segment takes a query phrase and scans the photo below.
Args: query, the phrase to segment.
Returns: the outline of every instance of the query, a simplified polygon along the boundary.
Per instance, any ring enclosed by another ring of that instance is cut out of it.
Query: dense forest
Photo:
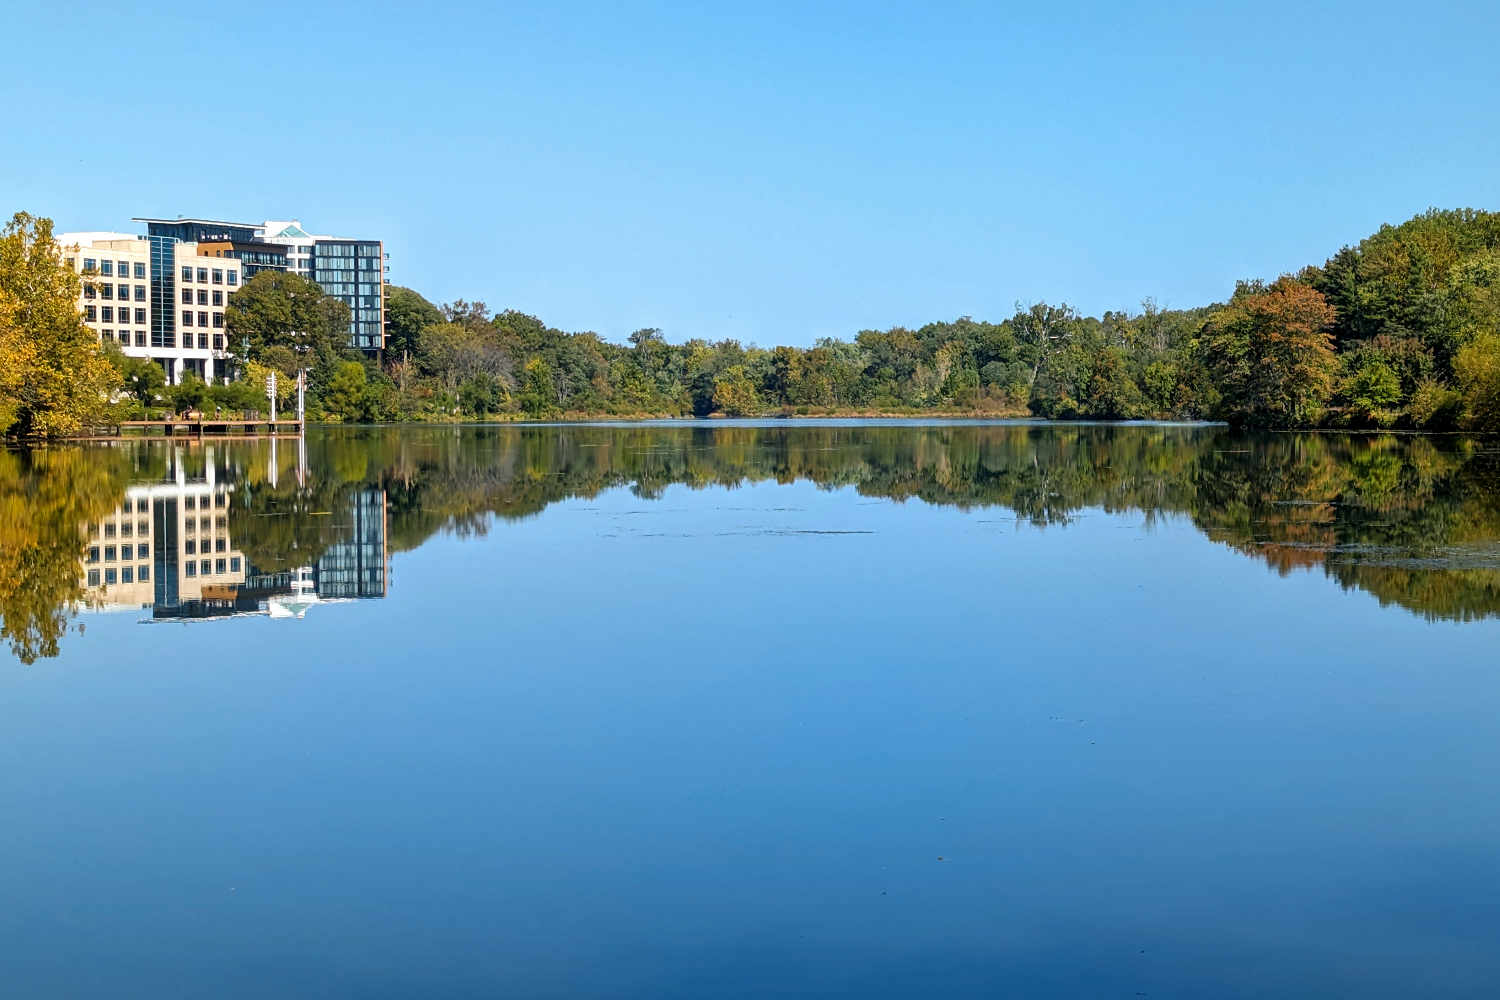
[[[621,346],[591,333],[565,333],[518,311],[491,312],[481,303],[462,301],[437,307],[409,288],[391,288],[386,362],[369,366],[357,419],[383,420],[455,415],[549,417],[592,414],[694,416],[853,413],[964,413],[1089,419],[1221,419],[1249,425],[1500,429],[1500,213],[1433,210],[1341,250],[1323,263],[1271,281],[1242,281],[1225,303],[1168,311],[1147,300],[1138,311],[1083,317],[1064,304],[1025,304],[999,323],[964,317],[918,327],[860,331],[848,340],[822,339],[810,348],[745,346],[733,340],[669,342],[658,329],[638,330]]]
[[[1500,430],[1500,213],[1432,210],[1340,250],[1323,263],[1271,280],[1243,280],[1223,302],[1190,309],[1160,309],[1149,299],[1138,309],[1084,317],[1065,304],[1019,303],[1013,315],[996,322],[968,317],[820,340],[810,347],[757,347],[732,340],[671,342],[660,329],[638,329],[621,345],[591,332],[562,332],[527,314],[463,300],[437,306],[410,288],[389,288],[386,348],[379,358],[357,355],[344,347],[348,308],[302,277],[272,271],[255,274],[226,303],[230,368],[241,376],[229,385],[165,385],[159,365],[99,345],[78,315],[79,277],[60,264],[49,221],[19,214],[0,235],[0,433],[26,437],[60,436],[122,416],[173,410],[245,410],[264,406],[265,375],[309,370],[311,416],[345,422],[572,418],[874,414],[1029,416],[1066,419],[1211,419],[1252,426]],[[279,380],[289,405],[293,378]]]

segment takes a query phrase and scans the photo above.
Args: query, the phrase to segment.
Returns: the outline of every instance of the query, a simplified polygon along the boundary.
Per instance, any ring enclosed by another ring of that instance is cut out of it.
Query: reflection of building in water
[[[189,475],[180,461],[173,461],[163,482],[131,486],[115,512],[90,526],[82,573],[89,606],[96,610],[150,609],[153,620],[205,619],[244,614],[300,617],[314,604],[361,598],[384,598],[388,584],[385,490],[367,487],[351,492],[346,509],[334,512],[340,539],[327,547],[313,565],[276,572],[259,572],[231,542],[228,523],[233,497],[229,484],[218,480],[211,452],[201,474]]]
[[[349,503],[347,533],[344,540],[330,546],[312,569],[312,582],[317,594],[323,598],[369,598],[384,597],[387,590],[386,511],[386,495],[383,489],[365,488],[353,492]]]
[[[228,527],[229,492],[226,485],[216,482],[211,461],[203,477],[188,478],[177,462],[167,482],[129,487],[117,511],[92,526],[83,568],[84,584],[94,606],[104,609],[171,607],[199,602],[221,602],[245,580],[244,555],[230,546]]]

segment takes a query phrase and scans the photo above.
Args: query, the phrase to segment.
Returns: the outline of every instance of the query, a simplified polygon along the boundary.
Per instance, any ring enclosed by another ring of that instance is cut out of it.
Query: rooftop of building
[[[85,232],[71,232],[55,234],[54,238],[58,245],[65,247],[77,246],[86,248],[101,243],[130,242],[139,242],[142,238],[137,234],[122,233],[110,231],[87,231]]]
[[[131,221],[152,224],[193,224],[221,226],[254,230],[260,228],[257,224],[253,223],[180,216],[176,218],[133,217]]]

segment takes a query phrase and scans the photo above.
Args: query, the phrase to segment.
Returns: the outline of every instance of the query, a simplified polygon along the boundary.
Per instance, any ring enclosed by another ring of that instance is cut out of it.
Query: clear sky
[[[1500,8],[1491,3],[1038,3],[444,4],[175,5],[2,3],[10,45],[1,87],[0,208],[52,216],[61,229],[129,228],[132,215],[299,218],[313,231],[385,239],[393,278],[439,302],[461,297],[531,312],[564,329],[592,329],[615,341],[641,326],[660,326],[670,339],[734,337],[766,346],[965,315],[1000,320],[1022,299],[1064,300],[1087,312],[1136,307],[1144,296],[1181,307],[1224,298],[1237,277],[1276,276],[1431,206],[1500,208]]]

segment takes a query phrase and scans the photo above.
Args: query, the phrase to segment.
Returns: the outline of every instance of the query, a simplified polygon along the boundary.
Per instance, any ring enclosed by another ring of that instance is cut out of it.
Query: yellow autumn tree
[[[120,377],[103,354],[96,334],[84,324],[78,308],[80,277],[64,263],[53,236],[51,220],[18,212],[0,233],[0,434],[21,437],[53,437],[74,433],[105,418]]]
[[[1464,422],[1472,429],[1487,432],[1500,431],[1500,333],[1486,331],[1479,335],[1459,350],[1454,360],[1454,369],[1464,406]]]

